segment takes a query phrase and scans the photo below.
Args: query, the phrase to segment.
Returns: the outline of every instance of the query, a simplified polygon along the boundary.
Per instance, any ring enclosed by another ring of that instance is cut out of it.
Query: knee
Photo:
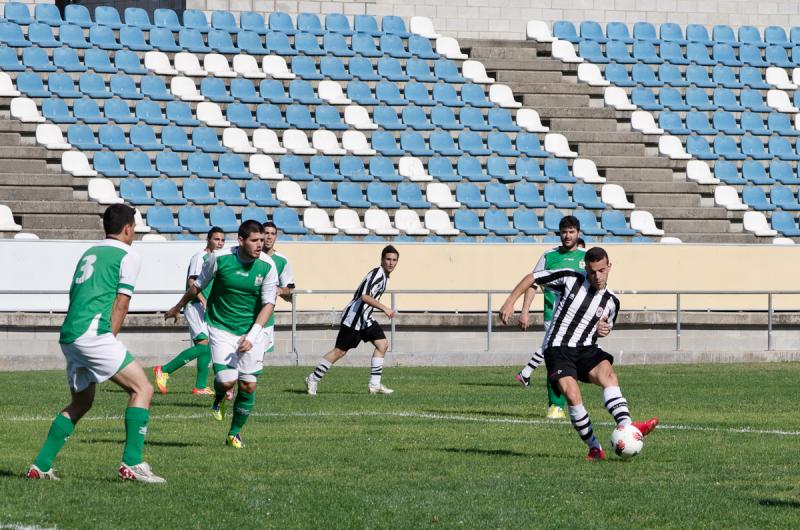
[[[333,356],[334,356],[336,360],[338,360],[344,357],[347,353],[347,351],[336,348],[333,352]]]
[[[244,392],[252,394],[254,391],[255,393],[256,386],[256,382],[246,381],[241,381],[240,379],[239,384],[239,390],[240,390]]]
[[[384,354],[388,351],[389,347],[389,345],[388,341],[384,341],[384,342],[376,344],[376,349],[379,353],[383,355]]]
[[[154,390],[152,385],[149,381],[145,380],[137,384],[132,388],[132,393],[138,396],[145,399],[149,402],[153,396]]]

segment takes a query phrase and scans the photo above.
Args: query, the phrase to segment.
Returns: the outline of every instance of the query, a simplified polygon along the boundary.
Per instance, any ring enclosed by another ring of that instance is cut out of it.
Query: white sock
[[[327,372],[332,365],[331,363],[323,358],[316,367],[314,371],[310,375],[311,380],[319,382],[322,378]]]
[[[525,378],[529,378],[534,370],[544,362],[544,359],[541,347],[533,355],[524,368],[520,371],[520,375]]]
[[[378,386],[381,384],[381,380],[384,361],[384,357],[372,357],[371,362],[371,371],[369,383],[370,386]]]
[[[569,413],[571,421],[574,427],[583,441],[590,447],[601,447],[593,433],[592,425],[588,413],[582,403],[574,406],[569,406]]]
[[[627,402],[622,395],[620,387],[615,386],[605,388],[603,393],[605,406],[618,425],[627,425],[632,422]]]

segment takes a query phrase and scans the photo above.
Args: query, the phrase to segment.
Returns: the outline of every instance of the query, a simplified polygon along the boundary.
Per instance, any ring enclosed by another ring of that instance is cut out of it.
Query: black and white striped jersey
[[[533,275],[536,285],[545,286],[559,293],[559,302],[554,312],[552,321],[544,341],[546,347],[557,346],[576,347],[596,344],[597,336],[596,325],[603,316],[607,314],[609,323],[613,326],[620,310],[620,301],[609,288],[598,290],[591,286],[584,272],[567,269],[533,271]]]
[[[376,267],[367,274],[355,292],[352,300],[344,309],[342,317],[341,324],[357,330],[366,329],[375,322],[372,317],[373,307],[365,303],[361,300],[361,296],[366,294],[378,300],[386,289],[388,282],[388,277],[381,267]]]

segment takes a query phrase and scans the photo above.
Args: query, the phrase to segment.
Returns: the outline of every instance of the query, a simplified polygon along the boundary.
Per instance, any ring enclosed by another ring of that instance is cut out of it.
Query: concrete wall
[[[430,17],[440,33],[459,38],[524,39],[525,22],[532,19],[551,21],[565,19],[577,22],[588,19],[601,22],[620,21],[631,23],[643,20],[655,23],[671,21],[684,25],[688,23],[741,25],[750,24],[762,27],[773,25],[791,26],[800,24],[800,3],[788,0],[758,1],[754,2],[714,0],[367,0],[339,0],[335,1],[301,0],[186,0],[188,8],[210,11],[226,8],[234,12],[253,11],[268,13],[276,10],[291,13],[308,12],[321,14],[335,12],[348,14],[394,15],[409,18],[416,15]],[[33,0],[22,0],[33,5]]]

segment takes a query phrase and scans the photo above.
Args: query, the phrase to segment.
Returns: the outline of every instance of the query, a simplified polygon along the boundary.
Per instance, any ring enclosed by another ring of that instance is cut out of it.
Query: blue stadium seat
[[[41,78],[38,73],[24,72],[17,76],[16,81],[17,89],[23,93],[30,97],[49,97],[51,92],[45,89]],[[50,79],[54,76],[65,75],[63,74],[51,74]],[[68,76],[63,76],[68,78]]]
[[[148,12],[142,8],[132,7],[127,7],[124,12],[124,16],[125,24],[130,27],[136,27],[145,30],[150,30],[152,26]]]
[[[76,99],[73,103],[73,113],[76,118],[86,124],[103,124],[108,122],[108,118],[101,116],[99,108],[95,100],[86,98]]]
[[[687,24],[686,33],[687,40],[704,45],[709,46],[714,44],[714,41],[710,39],[707,29],[704,25],[696,24]]]
[[[711,102],[706,91],[701,88],[689,87],[685,91],[686,105],[697,110],[701,110],[705,111],[709,110],[713,111],[718,109],[717,105]],[[688,110],[674,105],[670,107],[673,110]]]
[[[685,46],[689,42],[684,37],[683,31],[680,25],[667,22],[669,23],[661,23],[659,30],[659,34],[662,41],[674,43]],[[662,46],[666,43],[662,42]]]
[[[434,71],[436,76],[440,80],[450,83],[454,83],[458,84],[467,82],[467,79],[461,76],[457,65],[452,61],[448,59],[440,59],[434,63]]]
[[[706,45],[695,42],[690,42],[687,46],[686,58],[691,62],[698,65],[707,66],[713,66],[717,64],[717,60],[710,58]]]
[[[98,131],[98,136],[99,142],[109,149],[116,151],[128,151],[133,150],[133,145],[129,143],[121,127],[114,125],[101,125]]]
[[[337,187],[337,199],[350,208],[369,208],[371,205],[370,201],[365,200],[359,184],[350,182],[341,182]]]
[[[0,69],[5,72],[24,71],[26,67],[20,63],[16,49],[4,45],[0,47]]]
[[[484,209],[489,208],[490,203],[482,198],[480,189],[473,183],[468,182],[466,183],[458,183],[456,186],[456,200],[471,209]]]
[[[213,50],[206,44],[205,40],[200,30],[184,27],[179,30],[178,41],[179,45],[185,50],[194,53],[208,53]]]
[[[439,78],[432,73],[428,62],[420,59],[412,58],[407,60],[406,65],[406,72],[409,77],[419,82],[436,82]]]
[[[792,44],[789,40],[783,27],[779,26],[768,26],[764,32],[764,40],[767,45],[773,45],[782,46],[785,48],[791,48]]]
[[[322,181],[342,181],[343,179],[342,175],[338,172],[332,158],[324,155],[316,155],[311,157],[309,167],[312,175]]]
[[[590,40],[582,40],[578,46],[578,54],[587,61],[597,64],[608,64],[612,59],[620,64],[625,64],[626,62],[624,58],[618,61],[620,48],[624,48],[623,43],[616,43],[610,46],[610,50],[609,53],[614,53],[617,55],[606,57],[603,53],[600,43]],[[609,50],[609,45],[607,44],[605,49]]]
[[[645,41],[657,44],[661,43],[659,38],[657,37],[655,28],[650,22],[636,22],[633,27],[633,38],[641,41]]]
[[[765,168],[760,162],[753,160],[749,160],[742,163],[741,174],[743,178],[753,184],[760,185],[769,185],[774,183],[773,179],[767,175]]]
[[[482,137],[476,133],[471,131],[462,131],[458,137],[458,142],[459,148],[465,152],[475,156],[483,156],[490,155],[492,152],[484,145]]]
[[[489,108],[494,106],[494,104],[486,99],[486,95],[483,89],[480,85],[473,83],[465,83],[461,88],[461,99],[463,103],[474,107],[485,108]]]
[[[522,157],[516,160],[515,172],[519,177],[524,179],[529,182],[547,182],[548,180],[547,176],[543,174],[538,160],[532,158]]]
[[[480,109],[469,106],[461,109],[459,114],[462,124],[472,131],[491,131],[492,127],[486,122],[483,113]]]
[[[749,136],[743,136],[741,144],[742,157],[749,157],[755,160],[767,160],[773,157],[765,151],[763,141],[757,137]]]
[[[87,49],[84,53],[84,62],[87,67],[97,73],[117,73],[117,68],[113,65],[112,65],[108,54],[106,51],[99,49],[93,48],[91,49]]]
[[[319,36],[325,34],[320,21],[316,14],[310,13],[299,13],[297,16],[297,28],[299,31],[311,33],[313,35]]]
[[[180,206],[178,213],[178,223],[185,229],[193,233],[206,233],[210,230],[211,226],[207,223],[202,209],[195,206]]]
[[[291,63],[291,69],[294,74],[303,79],[310,80],[320,80],[324,78],[317,70],[315,60],[307,56],[297,56],[292,58]]]
[[[375,44],[374,38],[369,34],[357,32],[352,37],[351,43],[353,51],[362,57],[380,57],[384,55],[381,51],[378,50]]]
[[[229,33],[238,34],[239,30],[234,15],[228,11],[213,11],[211,18],[211,27],[216,29],[223,30]]]
[[[239,103],[235,104],[230,104],[227,106],[226,113],[227,120],[239,128],[250,129],[254,129],[259,127],[259,124],[255,121],[248,105]]]
[[[140,178],[145,177],[159,177],[161,172],[154,170],[154,169],[147,154],[140,151],[132,151],[125,154],[125,167],[128,172],[135,175]]]
[[[381,81],[376,84],[375,89],[375,94],[376,98],[387,105],[405,105],[409,103],[401,94],[398,85],[394,83],[385,81]]]
[[[147,224],[158,232],[165,233],[179,233],[182,231],[181,227],[175,225],[175,220],[170,208],[161,206],[152,206],[146,211]]]
[[[757,67],[766,67],[771,65],[762,58],[760,49],[752,45],[742,45],[739,51],[740,57],[740,61],[734,61],[723,63],[733,66],[741,66],[742,63]]]
[[[650,64],[661,64],[663,60],[656,52],[654,44],[652,42],[638,40],[634,42],[633,49],[633,57],[641,63]]]
[[[572,189],[572,193],[574,201],[584,208],[589,209],[605,209],[606,205],[599,198],[594,187],[588,184],[575,184]]]
[[[398,148],[394,137],[391,133],[384,131],[375,131],[372,135],[371,141],[373,150],[374,149],[385,156],[403,156],[406,152],[402,149]]]
[[[418,131],[423,130],[432,130],[436,128],[430,123],[423,108],[415,106],[406,106],[402,112],[402,120],[406,127],[408,127]]]
[[[55,4],[36,4],[34,11],[34,17],[37,22],[41,22],[56,27],[60,26],[63,22],[60,11]]]
[[[219,171],[224,175],[231,179],[240,180],[248,180],[253,178],[253,174],[246,170],[244,165],[244,161],[240,155],[233,153],[224,153],[219,156],[218,163]]]
[[[305,130],[315,130],[319,128],[319,125],[312,118],[308,107],[304,105],[293,104],[286,107],[286,122],[292,127]]]
[[[529,157],[541,158],[545,158],[550,155],[542,149],[538,134],[526,132],[519,132],[516,137],[516,146],[519,151]]]
[[[394,165],[391,159],[381,156],[373,156],[370,160],[369,167],[369,171],[371,175],[377,178],[382,182],[398,182],[403,180],[403,177],[398,174]]]
[[[431,133],[429,140],[431,148],[439,155],[446,156],[460,156],[463,154],[463,150],[456,147],[450,134],[442,131],[438,131]]]
[[[64,18],[65,22],[73,24],[83,28],[89,28],[93,26],[89,11],[84,5],[76,4],[68,4],[64,9]]]
[[[273,222],[276,224],[280,231],[286,234],[307,234],[308,231],[301,224],[297,212],[291,208],[276,208],[273,212]]]
[[[428,172],[436,181],[443,182],[458,182],[462,179],[456,172],[449,158],[442,156],[437,156],[429,159],[428,164]]]
[[[521,154],[520,151],[513,148],[510,137],[504,133],[495,131],[496,132],[490,132],[487,139],[487,147],[495,153],[501,156],[517,156]]]
[[[464,126],[457,120],[452,109],[448,107],[440,106],[432,108],[430,117],[433,126],[446,131],[457,130],[463,130]],[[477,111],[480,115],[480,110],[472,109]],[[489,126],[484,124],[484,128]],[[483,120],[482,115],[481,116],[481,120]]]
[[[529,182],[523,182],[515,185],[515,200],[528,208],[545,208],[548,204],[541,198],[538,186],[535,185]]]
[[[74,49],[68,48],[56,48],[53,53],[53,61],[55,66],[67,72],[83,72],[87,70],[86,66],[79,60],[77,53]],[[7,66],[2,66],[4,70],[12,71],[13,65],[9,65]],[[8,48],[0,48],[0,50],[6,49]],[[14,52],[14,56],[16,56],[16,52]]]
[[[270,52],[264,46],[258,33],[252,31],[242,30],[239,34],[237,40],[237,45],[242,51],[251,55],[266,55]]]
[[[637,83],[631,80],[628,70],[624,65],[613,63],[606,65],[604,74],[607,80],[614,85],[621,87],[629,87],[636,86]]]
[[[481,226],[478,216],[475,212],[468,210],[457,210],[454,215],[454,222],[455,228],[469,236],[480,236],[489,234],[489,230]]]
[[[431,99],[427,86],[422,83],[412,81],[406,84],[404,92],[406,98],[409,102],[419,106],[433,106],[437,103]]]
[[[784,160],[795,161],[800,160],[800,156],[794,149],[791,143],[785,138],[774,136],[770,136],[768,144],[769,153],[774,157]]]
[[[49,98],[42,101],[42,114],[46,119],[55,123],[76,123],[77,119],[71,115],[65,101],[59,98]]]
[[[126,178],[121,180],[119,188],[121,197],[127,202],[133,205],[153,205],[156,201],[149,196],[142,180],[135,178]],[[109,153],[116,161],[117,166],[120,164],[113,153]],[[106,153],[97,153],[99,155]]]
[[[549,158],[544,160],[544,173],[548,179],[558,183],[574,183],[578,180],[573,176],[570,173],[566,160],[553,158]]]
[[[741,68],[739,73],[741,82],[745,85],[753,89],[768,89],[771,87],[764,80],[760,68],[756,68],[749,66],[745,66]]]
[[[717,43],[724,43],[736,48],[740,45],[731,27],[726,25],[715,25],[712,29],[712,34],[713,40]]]
[[[784,211],[780,211],[776,212],[772,212],[771,219],[772,228],[778,231],[782,235],[786,237],[795,237],[800,236],[800,229],[798,226],[797,221],[791,213]]]
[[[198,205],[207,205],[216,204],[219,202],[217,198],[212,196],[206,182],[198,178],[192,177],[183,181],[183,194],[186,199]]]
[[[279,201],[273,197],[272,190],[267,182],[259,180],[254,180],[246,183],[245,194],[246,198],[251,202],[261,207],[275,207],[280,205]],[[310,201],[311,194],[309,190],[308,194]],[[313,183],[309,183],[309,189]],[[244,211],[242,215],[244,218]]]
[[[156,167],[159,172],[172,178],[185,177],[189,177],[192,173],[184,167],[178,154],[170,151],[162,151],[157,154],[156,159]]]
[[[786,49],[781,46],[771,46],[766,47],[765,57],[766,61],[765,62],[772,66],[777,66],[787,68],[794,68],[796,65],[794,61],[789,59]]]
[[[745,89],[740,92],[740,100],[742,105],[749,110],[753,112],[771,112],[773,109],[765,104],[761,94],[758,90],[750,89]]]
[[[259,35],[266,35],[267,31],[266,23],[262,14],[257,12],[249,11],[240,13],[240,24],[241,30],[244,30],[255,33]]]
[[[222,173],[217,170],[211,158],[207,153],[197,152],[193,152],[189,154],[187,161],[188,169],[192,174],[202,178],[222,178]]]
[[[295,34],[296,30],[290,17],[287,13],[281,12],[271,12],[268,18],[269,29],[273,31],[277,31],[290,36]]]
[[[771,187],[770,194],[771,203],[785,211],[800,211],[800,203],[798,203],[796,196],[792,189],[783,185],[776,185]]]
[[[528,210],[516,210],[513,215],[514,227],[524,234],[531,235],[545,235],[548,231],[540,225],[538,218],[535,212]],[[512,241],[516,243],[519,242],[534,242],[532,238],[523,240],[522,238],[516,238]]]
[[[575,27],[572,22],[562,20],[553,22],[553,34],[557,39],[566,40],[574,44],[578,43],[580,39]]]
[[[378,81],[382,78],[380,75],[376,74],[373,68],[372,63],[368,58],[360,57],[354,57],[349,60],[348,68],[350,73],[354,77],[362,81]]]
[[[218,53],[227,54],[236,54],[240,51],[238,47],[233,44],[231,34],[227,31],[219,29],[210,29],[208,33],[208,46]]]
[[[106,88],[105,81],[100,75],[91,73],[85,73],[80,75],[79,84],[80,92],[91,98],[104,99],[112,98],[112,94]]]
[[[314,181],[309,183],[306,192],[307,199],[318,207],[323,208],[337,208],[341,206],[341,202],[335,199],[334,199],[331,188],[329,183],[325,182]]]
[[[759,136],[772,136],[772,130],[768,129],[759,113],[743,112],[741,115],[741,127],[748,133]]]
[[[301,79],[295,79],[289,83],[289,96],[295,101],[307,105],[317,105],[322,104],[322,100],[315,95],[312,85],[308,82]]]
[[[274,79],[266,79],[261,81],[260,86],[260,95],[266,100],[275,104],[286,104],[291,103],[294,101],[287,96],[281,81]]]
[[[498,236],[507,236],[519,234],[519,230],[512,227],[506,213],[500,210],[486,210],[484,213],[484,226]]]
[[[154,130],[150,125],[135,125],[130,128],[129,134],[131,142],[133,145],[144,151],[161,151],[164,149],[164,145],[157,140]]]
[[[634,87],[631,93],[631,102],[635,105],[645,110],[658,111],[663,110],[664,106],[657,101],[656,100],[654,92],[650,89],[645,87]]]
[[[348,155],[340,158],[339,163],[339,167],[342,177],[354,182],[373,182],[373,176],[367,171],[361,158],[354,156]],[[375,160],[379,157],[372,157],[371,162]]]
[[[177,44],[173,33],[171,29],[160,27],[153,27],[149,33],[150,45],[156,49],[166,53],[183,51],[183,48]]]
[[[31,16],[26,4],[19,2],[9,2],[5,4],[4,13],[5,19],[18,24],[25,25],[31,24],[35,21]]]
[[[404,81],[408,81],[409,77],[404,73],[403,68],[399,61],[397,59],[390,57],[383,57],[379,59],[377,64],[378,68],[378,72],[381,76],[389,81],[395,82]]]
[[[28,37],[31,43],[41,48],[56,48],[62,46],[54,37],[51,27],[45,23],[37,22],[30,25],[28,29]]]
[[[739,127],[733,114],[726,111],[719,111],[713,114],[713,124],[715,128],[727,135],[740,135],[744,134],[745,130]],[[743,127],[745,124],[743,120]],[[758,117],[759,121],[760,117]]]
[[[110,178],[115,177],[128,177],[128,171],[122,169],[118,156],[115,153],[107,151],[101,151],[94,154],[92,164],[95,170]],[[145,191],[146,200],[151,202],[137,203],[138,204],[152,204],[155,202],[147,196]],[[124,199],[128,200],[125,194],[121,194]],[[144,185],[142,184],[141,190],[144,192]],[[122,193],[122,186],[120,186],[120,192]]]
[[[740,153],[734,138],[726,136],[719,136],[714,139],[714,152],[712,152],[707,140],[702,137],[691,137],[687,138],[687,152],[698,158],[706,160],[715,160],[720,157],[730,160],[742,160],[746,157]]]
[[[632,69],[632,77],[634,82],[639,85],[646,87],[659,87],[664,85],[663,81],[661,81],[656,77],[655,72],[652,67],[647,64],[635,64]]]
[[[192,142],[195,147],[207,153],[220,153],[225,152],[225,148],[219,144],[219,139],[214,128],[206,127],[198,127],[192,130]]]
[[[96,47],[107,50],[117,50],[122,49],[122,45],[117,42],[113,30],[109,27],[105,26],[93,25],[90,29],[89,35],[90,43]]]
[[[772,211],[776,209],[775,205],[771,204],[767,198],[765,192],[760,187],[749,185],[743,187],[741,196],[742,198],[742,202],[746,204],[751,208],[758,211]]]
[[[185,198],[181,196],[174,181],[167,179],[156,179],[158,180],[153,180],[150,187],[153,198],[159,202],[166,205],[184,205],[188,202]]]
[[[295,155],[285,155],[280,158],[279,168],[282,174],[295,181],[309,181],[313,180],[313,176],[307,170],[303,159]]]
[[[325,29],[330,32],[335,32],[346,36],[350,36],[354,33],[350,26],[349,22],[346,16],[340,13],[328,13],[325,17]]]
[[[377,19],[371,15],[355,15],[354,20],[354,25],[353,27],[355,32],[361,32],[370,34],[376,37],[380,36],[382,32],[378,26]]]
[[[584,40],[589,40],[596,41],[601,44],[606,42],[607,40],[599,23],[589,20],[587,21],[582,21],[579,26],[580,32],[580,38]]]
[[[200,125],[200,122],[194,118],[191,109],[187,103],[182,101],[171,101],[167,103],[166,110],[167,119],[177,125],[190,127]]]
[[[179,31],[181,27],[181,24],[175,11],[170,9],[160,8],[154,11],[153,18],[154,25],[160,28],[167,29],[173,32]]]
[[[708,116],[704,113],[695,111],[691,111],[686,114],[686,127],[691,130],[694,134],[703,135],[717,135],[717,130],[709,124]]]
[[[231,79],[230,90],[231,96],[242,103],[255,104],[259,104],[264,102],[264,99],[257,93],[252,81],[244,78],[236,78]]]
[[[486,200],[498,208],[507,209],[517,208],[519,206],[519,202],[512,200],[507,187],[503,184],[498,182],[488,182],[484,190]]]
[[[480,159],[465,155],[459,158],[457,164],[457,170],[462,179],[466,179],[472,182],[486,182],[490,180],[488,174],[484,173],[482,167]]]
[[[669,111],[664,111],[659,114],[659,127],[663,129],[667,132],[673,135],[686,135],[691,132],[688,128],[684,127],[680,114]]]
[[[193,9],[186,9],[183,13],[183,24],[184,28],[195,29],[203,33],[207,33],[209,30],[209,25],[205,13],[199,10]]]
[[[697,65],[692,65],[687,67],[686,72],[686,78],[688,82],[696,87],[703,88],[716,88],[717,83],[710,78],[706,67]]]
[[[142,95],[149,97],[151,100],[164,101],[170,101],[174,99],[172,95],[167,89],[164,80],[160,77],[152,75],[148,75],[141,78],[140,85]]]
[[[761,48],[767,47],[765,43],[762,39],[759,31],[756,27],[748,25],[740,26],[738,31],[739,35],[738,41],[743,45],[754,45]]]
[[[83,30],[81,27],[74,24],[68,24],[64,23],[59,30],[59,41],[64,45],[76,49],[86,49],[92,46],[89,42],[86,41]],[[3,27],[0,23],[0,38],[2,38]],[[15,44],[18,46],[25,45],[23,44]],[[10,44],[12,42],[5,41]],[[70,5],[75,6],[75,4]]]
[[[627,44],[631,44],[634,42],[630,35],[627,25],[620,22],[609,22],[606,26],[606,35],[609,39],[619,41]]]
[[[689,65],[690,62],[684,55],[680,44],[673,42],[662,42],[660,49],[660,56],[663,61],[672,65]]]
[[[743,184],[747,182],[740,175],[738,169],[734,163],[720,160],[714,164],[714,176],[726,184]]]
[[[95,139],[94,134],[88,126],[84,125],[72,125],[68,128],[67,135],[67,141],[75,147],[82,151],[98,151],[102,149],[102,147]]]
[[[236,100],[233,96],[229,95],[225,82],[221,79],[216,77],[205,77],[201,82],[200,87],[200,91],[202,95],[212,101],[220,103],[231,103]],[[280,85],[280,81],[276,83]]]
[[[323,76],[330,79],[340,81],[349,81],[353,79],[353,75],[345,70],[345,67],[343,61],[337,57],[323,57],[320,62],[320,71]]]
[[[25,38],[25,37],[20,26],[13,22],[5,21],[0,21],[0,41],[12,47],[16,47],[18,48],[31,46],[31,42]]]
[[[297,52],[312,56],[324,56],[327,54],[320,46],[315,35],[303,31],[299,31],[295,35],[294,46]]]
[[[620,41],[612,40],[607,43],[606,48],[606,52],[608,59],[620,64],[635,64],[637,61],[630,53],[626,44]]]
[[[380,39],[380,50],[384,56],[385,55],[399,59],[408,59],[414,56],[405,48],[405,47],[401,38],[396,35],[392,35],[391,33],[384,33]]]
[[[782,136],[800,136],[800,131],[794,128],[787,115],[782,113],[772,112],[768,116],[768,129]]]
[[[623,212],[619,210],[605,210],[601,216],[601,221],[603,229],[617,236],[632,236],[636,234],[636,230],[630,228],[626,220]]]
[[[713,79],[715,83],[725,88],[734,89],[740,89],[744,87],[744,84],[737,79],[735,73],[732,68],[722,65],[718,65],[713,68]]]
[[[416,183],[410,182],[404,182],[397,185],[397,200],[408,207],[414,209],[427,209],[431,208],[431,204],[423,198],[420,188]]]
[[[238,231],[239,223],[234,212],[229,206],[217,205],[219,206],[212,206],[209,211],[209,220],[211,225],[219,227],[226,233],[234,233]],[[224,182],[231,182],[229,181],[221,181],[220,184]]]
[[[522,179],[518,175],[512,174],[509,168],[508,163],[506,158],[496,156],[492,156],[487,159],[487,172],[490,177],[496,179],[500,182],[507,183],[520,181]]]
[[[544,188],[544,200],[548,203],[558,208],[575,209],[578,205],[570,199],[567,189],[563,185],[556,183],[547,183]]]
[[[574,210],[573,215],[578,218],[580,225],[581,233],[585,238],[586,234],[590,236],[594,235],[599,236],[606,235],[607,231],[599,225],[596,217],[594,213],[588,210]]]
[[[37,72],[52,72],[56,70],[55,66],[51,64],[49,58],[45,49],[37,47],[31,47],[22,49],[22,62],[25,67]],[[12,51],[15,60],[17,55]]]
[[[289,125],[284,119],[279,107],[277,105],[269,104],[260,104],[256,110],[256,118],[259,123],[271,129],[288,129]]]
[[[408,39],[408,51],[410,54],[422,59],[437,59],[441,56],[434,51],[431,46],[431,42],[428,38],[413,34]]]
[[[770,183],[777,181],[783,184],[789,185],[794,184],[800,184],[800,180],[792,167],[788,162],[782,161],[772,161],[770,164],[769,171]]]
[[[161,134],[162,143],[173,151],[180,152],[194,152],[195,148],[189,143],[185,130],[181,127],[171,125],[163,128]]]
[[[508,110],[501,108],[491,108],[488,113],[488,120],[490,125],[499,131],[506,132],[517,132],[521,130],[514,122],[514,120],[511,114]]]
[[[215,197],[228,206],[244,206],[248,205],[250,201],[242,197],[241,189],[238,183],[233,180],[227,179],[219,180],[215,185],[214,190]]]

